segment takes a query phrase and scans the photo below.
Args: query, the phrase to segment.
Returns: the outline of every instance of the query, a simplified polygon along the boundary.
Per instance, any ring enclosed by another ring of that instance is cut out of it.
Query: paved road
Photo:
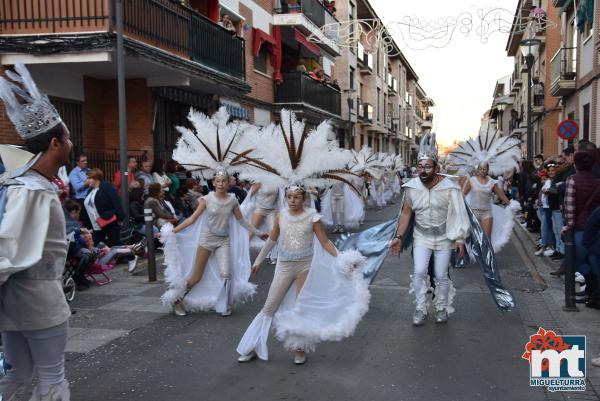
[[[543,287],[534,280],[515,243],[510,243],[498,257],[504,280],[514,291],[525,308],[504,314],[497,310],[476,267],[456,270],[454,274],[457,290],[456,311],[447,325],[437,325],[430,321],[424,327],[412,327],[413,302],[408,288],[411,259],[407,254],[397,258],[389,257],[371,289],[372,297],[370,310],[359,326],[355,336],[342,342],[320,345],[304,366],[293,366],[291,356],[275,338],[270,341],[270,361],[237,364],[235,348],[244,330],[263,305],[273,268],[263,268],[257,279],[259,290],[252,303],[243,306],[227,319],[207,312],[182,318],[160,313],[160,309],[135,312],[113,319],[102,313],[82,311],[74,322],[81,325],[82,319],[110,319],[100,324],[114,331],[125,330],[124,335],[89,352],[69,354],[67,365],[74,400],[98,401],[111,400],[242,400],[246,401],[295,400],[416,400],[546,400],[545,392],[528,386],[528,364],[520,358],[525,343],[537,328],[531,321],[533,298]],[[368,214],[367,226],[383,221],[396,213],[391,206],[383,211],[373,211]],[[144,300],[161,289],[143,290]],[[118,294],[100,295],[118,303]]]

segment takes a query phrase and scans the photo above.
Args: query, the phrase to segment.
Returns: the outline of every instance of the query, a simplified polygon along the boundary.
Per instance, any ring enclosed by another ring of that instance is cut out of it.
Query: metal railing
[[[304,74],[299,72],[283,73],[283,82],[276,86],[275,103],[304,103],[336,115],[341,115],[341,92],[327,85],[315,80]]]
[[[78,148],[74,148],[71,154],[71,166],[75,166],[76,162],[75,158],[82,153],[86,155],[88,159],[88,164],[90,168],[98,168],[104,172],[104,181],[113,182],[115,173],[120,169],[120,150],[109,148],[105,149],[81,147]],[[128,150],[128,156],[135,157],[138,161],[138,166],[142,164],[140,163],[147,158],[152,159],[152,155],[149,155],[145,150],[130,150]]]
[[[124,35],[197,62],[240,79],[245,79],[245,41],[202,15],[174,0],[128,0],[123,2]],[[3,0],[0,10],[0,31],[4,34],[25,34],[98,32],[108,32],[114,29],[114,0]]]
[[[561,80],[572,80],[576,79],[576,47],[563,47],[565,48],[560,48],[551,60],[552,78],[552,82],[553,84]]]

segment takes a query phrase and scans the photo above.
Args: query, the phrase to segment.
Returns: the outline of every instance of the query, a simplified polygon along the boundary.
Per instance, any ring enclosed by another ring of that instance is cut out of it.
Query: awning
[[[321,52],[320,53],[320,48],[315,44],[311,42],[301,33],[296,29],[295,28],[294,33],[296,41],[306,48],[308,50],[317,56],[320,56]]]
[[[259,54],[261,46],[266,42],[270,44],[272,48],[276,48],[276,42],[274,38],[270,35],[263,31],[257,28],[254,28],[253,39],[253,54],[256,58]],[[273,53],[273,49],[270,49],[270,52]]]
[[[230,116],[236,119],[248,120],[249,118],[249,112],[247,109],[230,104],[226,103],[222,103],[226,108],[226,109]]]

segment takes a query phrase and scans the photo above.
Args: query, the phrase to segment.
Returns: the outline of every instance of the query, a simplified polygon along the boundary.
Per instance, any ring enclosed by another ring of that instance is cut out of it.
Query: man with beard
[[[435,298],[435,323],[443,323],[448,321],[448,297],[450,285],[448,269],[453,248],[462,257],[465,251],[464,243],[469,233],[470,223],[460,186],[438,173],[438,152],[434,134],[427,133],[420,142],[417,167],[418,177],[412,179],[404,185],[405,191],[405,198],[395,237],[391,244],[392,255],[397,255],[402,248],[402,244],[407,238],[412,216],[414,212],[413,250],[414,270],[412,277],[412,285],[416,299],[416,307],[413,318],[413,325],[420,326],[426,323],[429,303],[427,296],[429,284],[427,271],[430,259],[434,257],[434,273],[436,281]]]

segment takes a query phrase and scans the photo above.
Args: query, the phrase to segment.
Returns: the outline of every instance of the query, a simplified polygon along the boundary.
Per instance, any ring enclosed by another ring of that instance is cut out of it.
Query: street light
[[[541,43],[540,39],[527,39],[520,42],[519,46],[522,54],[525,59],[527,68],[527,82],[528,84],[527,93],[527,161],[533,161],[533,140],[531,116],[532,114],[532,85],[531,74],[533,65]]]
[[[504,112],[506,109],[507,105],[504,103],[499,103],[495,106],[498,111],[497,125],[497,129],[500,131],[502,131],[503,127],[502,121]]]

